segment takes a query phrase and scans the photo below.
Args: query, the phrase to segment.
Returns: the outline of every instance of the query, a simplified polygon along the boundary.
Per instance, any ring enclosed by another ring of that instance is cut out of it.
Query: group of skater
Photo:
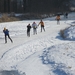
[[[45,32],[44,24],[45,23],[41,20],[38,25],[34,22],[33,21],[32,25],[28,24],[27,27],[27,36],[30,37],[30,32],[32,27],[33,29],[33,35],[37,34],[37,29],[40,24],[41,28],[41,32],[42,32],[42,28]],[[13,40],[11,38],[9,34],[9,30],[5,27],[4,27],[3,31],[5,38],[5,43],[7,43],[7,36],[9,38],[12,43],[13,43]]]
[[[33,29],[33,35],[37,34],[37,29],[40,24],[41,27],[41,33],[43,29],[45,33],[44,22],[41,20],[38,25],[37,23],[36,25],[36,22],[33,22],[32,25],[28,24],[27,27],[27,36],[30,37],[30,31],[32,27]]]
[[[42,19],[41,19],[38,25],[37,23],[36,25],[36,22],[33,22],[31,26],[30,23],[27,25],[27,36],[30,37],[30,32],[32,27],[33,29],[33,35],[37,34],[37,29],[40,24],[41,27],[41,33],[43,29],[45,33],[44,23]],[[5,43],[7,43],[7,36],[9,38],[12,43],[13,43],[13,41],[10,36],[9,34],[9,30],[4,27],[3,32],[5,36]],[[56,16],[57,24],[60,24],[59,20],[60,22],[60,15],[59,14]],[[68,18],[68,13],[65,13],[64,17],[67,18]]]

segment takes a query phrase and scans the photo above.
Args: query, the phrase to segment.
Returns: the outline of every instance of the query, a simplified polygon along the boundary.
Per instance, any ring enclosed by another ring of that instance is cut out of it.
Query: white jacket
[[[38,26],[36,23],[33,23],[32,26],[32,28],[36,29]]]

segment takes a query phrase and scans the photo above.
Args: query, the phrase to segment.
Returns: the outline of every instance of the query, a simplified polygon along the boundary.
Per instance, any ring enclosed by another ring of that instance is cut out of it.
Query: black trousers
[[[44,26],[41,26],[41,33],[43,28],[44,32],[45,30]]]
[[[27,30],[27,36],[30,37],[30,30]]]
[[[7,36],[9,38],[11,42],[13,42],[9,35],[10,34],[6,35],[5,36],[5,43],[7,43]]]

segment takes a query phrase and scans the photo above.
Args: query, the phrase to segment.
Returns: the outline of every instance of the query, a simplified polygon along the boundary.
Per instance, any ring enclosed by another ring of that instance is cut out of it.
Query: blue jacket
[[[9,35],[9,33],[8,29],[4,30],[3,31],[5,35]]]

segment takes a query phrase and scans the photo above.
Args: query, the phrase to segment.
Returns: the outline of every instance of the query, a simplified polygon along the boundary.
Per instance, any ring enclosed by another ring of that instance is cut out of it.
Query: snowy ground
[[[0,23],[0,75],[75,75],[75,26],[72,27],[69,26],[75,25],[75,13],[70,13],[68,19],[64,19],[64,16],[61,16],[60,26],[59,24],[58,26],[56,20],[55,22],[55,17],[43,19],[45,26],[46,32],[43,31],[41,34],[40,29],[40,25],[37,30],[38,32],[38,34],[37,35],[33,35],[33,29],[31,29],[31,37],[27,37],[26,31],[26,27],[28,23],[32,24],[34,21],[38,24],[40,20],[29,20],[13,22],[5,23]],[[10,32],[10,35],[13,40],[13,43],[11,43],[9,39],[7,44],[4,43],[4,38],[3,29],[4,27],[8,28]],[[67,35],[67,40],[64,40],[60,35],[60,30],[67,28],[68,27],[70,27],[68,30],[65,31],[65,35]]]

